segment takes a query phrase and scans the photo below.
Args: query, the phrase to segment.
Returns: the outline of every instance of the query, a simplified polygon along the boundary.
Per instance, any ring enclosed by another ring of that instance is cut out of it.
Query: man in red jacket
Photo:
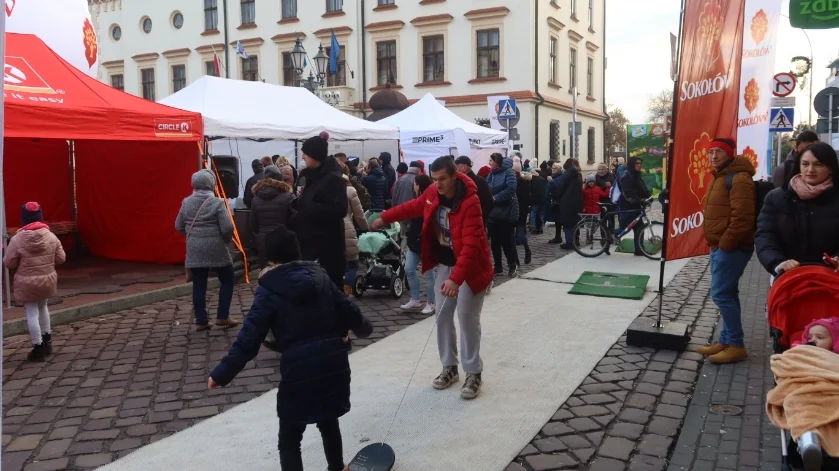
[[[430,173],[435,184],[419,197],[382,213],[380,218],[373,222],[372,229],[378,230],[388,223],[422,217],[422,272],[438,267],[434,288],[444,299],[437,298],[437,331],[438,349],[444,369],[432,384],[437,389],[445,389],[459,381],[456,330],[454,323],[455,308],[458,313],[461,342],[461,360],[467,376],[460,395],[465,399],[474,399],[479,393],[483,365],[480,355],[480,341],[481,337],[480,316],[485,295],[493,277],[493,268],[490,262],[489,248],[476,185],[467,175],[458,172],[451,156],[437,158],[430,166]]]

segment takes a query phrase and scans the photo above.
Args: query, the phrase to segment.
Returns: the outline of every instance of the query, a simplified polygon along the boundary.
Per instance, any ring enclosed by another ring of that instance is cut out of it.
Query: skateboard
[[[395,462],[395,454],[393,450],[389,445],[382,443],[374,443],[363,448],[359,451],[346,468],[350,471],[389,471],[393,466]]]

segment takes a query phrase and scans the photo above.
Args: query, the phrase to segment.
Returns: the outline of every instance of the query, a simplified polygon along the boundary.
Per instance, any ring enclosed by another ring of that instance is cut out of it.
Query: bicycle
[[[610,203],[599,203],[601,211],[599,215],[583,215],[583,219],[575,226],[573,240],[575,251],[580,255],[587,258],[596,257],[604,253],[611,256],[610,249],[611,245],[618,245],[623,237],[635,228],[636,224],[642,224],[643,229],[636,234],[634,242],[635,250],[653,260],[660,260],[664,234],[664,224],[657,221],[650,221],[645,210],[652,205],[654,199],[651,197],[643,202],[641,210],[609,211],[614,205]],[[638,213],[632,222],[616,233],[614,229],[614,216],[626,213]]]

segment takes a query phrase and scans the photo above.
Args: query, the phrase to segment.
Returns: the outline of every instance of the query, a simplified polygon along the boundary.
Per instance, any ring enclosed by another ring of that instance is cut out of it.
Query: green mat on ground
[[[621,240],[617,247],[616,252],[623,253],[634,253],[635,249],[635,242],[632,237],[628,237]],[[646,248],[652,255],[660,251],[660,247],[655,247],[653,243],[645,240]]]
[[[644,296],[645,290],[650,277],[646,275],[637,275],[613,273],[591,272],[585,271],[578,279],[568,294],[586,295],[600,297],[608,297],[639,300]]]

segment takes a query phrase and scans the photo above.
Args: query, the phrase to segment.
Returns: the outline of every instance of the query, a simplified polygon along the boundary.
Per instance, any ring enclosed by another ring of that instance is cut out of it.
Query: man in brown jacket
[[[721,314],[723,325],[718,342],[710,346],[697,348],[698,353],[709,357],[711,362],[719,364],[738,362],[747,357],[741,320],[741,309],[739,297],[739,281],[754,251],[756,188],[753,179],[756,170],[746,157],[736,155],[736,142],[729,138],[719,138],[712,141],[707,155],[714,170],[714,178],[706,194],[703,227],[707,243],[711,249],[711,286],[710,293]]]

